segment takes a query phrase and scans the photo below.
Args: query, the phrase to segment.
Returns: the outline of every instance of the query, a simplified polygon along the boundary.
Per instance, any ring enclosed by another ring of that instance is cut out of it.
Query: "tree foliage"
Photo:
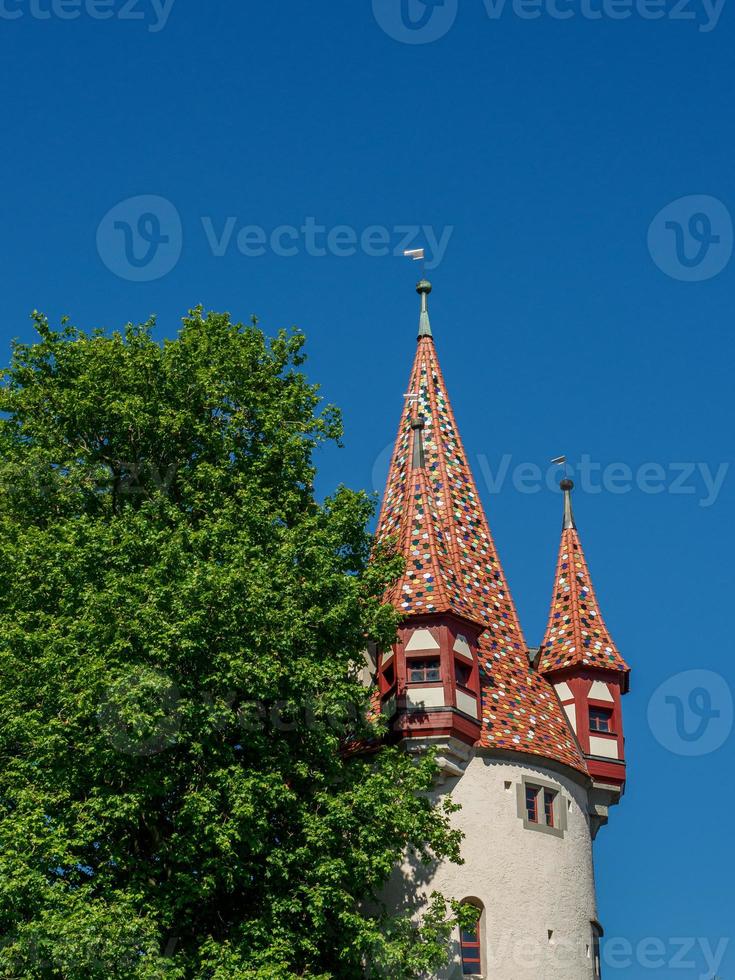
[[[292,978],[412,977],[434,968],[444,954],[449,928],[466,913],[437,896],[421,921],[382,908],[380,890],[406,848],[428,858],[459,859],[459,835],[449,827],[450,806],[432,807],[426,796],[436,771],[430,758],[412,762],[398,750],[345,751],[378,735],[357,670],[367,639],[387,645],[395,632],[395,614],[379,600],[400,559],[385,552],[369,563],[371,500],[343,487],[322,504],[314,498],[314,450],[341,435],[339,414],[326,408],[302,371],[303,336],[283,331],[269,341],[258,327],[196,309],[187,316],[176,340],[157,344],[151,322],[113,333],[52,327],[36,314],[37,343],[16,345],[0,393],[0,895],[0,976],[31,978]]]

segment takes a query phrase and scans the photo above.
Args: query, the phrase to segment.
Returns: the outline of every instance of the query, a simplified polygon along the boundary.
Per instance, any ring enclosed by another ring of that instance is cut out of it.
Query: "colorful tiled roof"
[[[552,685],[530,665],[526,652],[510,652],[499,648],[486,631],[480,638],[481,688],[482,704],[482,727],[479,743],[485,747],[519,751],[558,761],[587,773],[587,768]]]
[[[571,510],[571,493],[573,483],[565,480],[562,484],[565,494],[565,515],[549,620],[541,652],[539,667],[542,673],[550,673],[573,666],[596,667],[628,673],[629,668],[613,641],[602,617],[579,536]]]
[[[418,343],[376,533],[379,540],[393,537],[408,562],[404,573],[385,597],[408,618],[417,614],[454,613],[484,628],[480,642],[482,677],[482,728],[480,743],[486,746],[528,752],[587,770],[553,687],[529,665],[525,639],[461,441],[436,354],[424,298],[432,287],[421,282],[422,314]],[[416,465],[415,439],[422,439],[423,465]]]

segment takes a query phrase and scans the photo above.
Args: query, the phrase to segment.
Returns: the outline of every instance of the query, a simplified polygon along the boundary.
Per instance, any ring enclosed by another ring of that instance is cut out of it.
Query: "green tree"
[[[314,500],[314,450],[341,435],[339,413],[325,408],[301,371],[303,336],[282,332],[269,341],[258,327],[194,309],[175,340],[158,344],[151,322],[113,333],[78,331],[65,321],[57,331],[36,313],[37,343],[16,345],[0,393],[0,909],[0,976],[31,978],[413,977],[441,962],[453,923],[470,913],[437,897],[418,924],[406,911],[392,916],[378,902],[381,888],[406,848],[425,858],[459,859],[459,835],[449,827],[450,806],[432,807],[426,797],[436,770],[430,757],[417,762],[379,744],[357,668],[367,641],[390,643],[397,619],[379,600],[400,559],[385,552],[369,563],[371,500],[344,488],[322,504]]]

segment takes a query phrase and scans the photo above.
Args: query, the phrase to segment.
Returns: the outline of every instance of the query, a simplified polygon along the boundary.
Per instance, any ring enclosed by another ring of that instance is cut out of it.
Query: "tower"
[[[627,687],[628,668],[615,649],[599,614],[571,512],[570,488],[565,489],[565,518],[549,628],[540,651],[529,651],[465,453],[439,365],[428,310],[431,284],[424,279],[417,286],[421,301],[417,347],[378,523],[378,540],[393,539],[406,560],[405,572],[385,597],[403,614],[395,645],[378,653],[375,670],[382,712],[389,718],[391,738],[413,753],[434,745],[442,772],[435,795],[449,794],[462,808],[453,819],[464,834],[462,866],[441,862],[426,870],[407,860],[392,878],[386,897],[389,903],[424,902],[433,891],[476,904],[480,911],[477,930],[453,937],[450,966],[440,977],[490,976],[508,980],[591,980],[601,974],[591,841],[625,786],[619,697]]]
[[[621,696],[629,690],[629,668],[617,649],[601,614],[573,514],[572,501],[573,481],[566,479],[561,482],[564,499],[564,512],[561,541],[548,624],[537,662],[539,670],[553,684],[583,753],[593,784],[593,829],[607,821],[608,807],[618,802],[625,785],[625,744],[623,733]]]

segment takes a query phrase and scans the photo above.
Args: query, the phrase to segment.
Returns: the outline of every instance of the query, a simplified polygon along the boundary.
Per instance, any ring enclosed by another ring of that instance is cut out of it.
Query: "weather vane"
[[[569,478],[568,466],[567,459],[566,455],[562,455],[551,459],[551,465],[563,466],[564,470],[564,477]]]
[[[403,251],[404,256],[411,259],[413,261],[421,261],[421,279],[425,278],[425,248],[420,248],[418,249],[411,249]]]

